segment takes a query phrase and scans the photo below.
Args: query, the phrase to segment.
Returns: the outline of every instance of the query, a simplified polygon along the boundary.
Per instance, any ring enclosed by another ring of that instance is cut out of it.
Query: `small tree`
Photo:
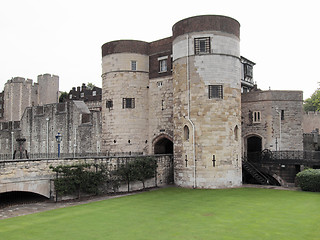
[[[157,166],[157,162],[154,158],[148,157],[144,157],[146,158],[137,158],[134,163],[134,174],[136,179],[142,182],[143,186],[143,189],[145,189],[145,181],[154,177],[155,177],[156,173]]]
[[[60,104],[61,102],[65,102],[68,96],[68,93],[66,92],[61,92],[59,99]]]
[[[119,168],[112,173],[120,178],[120,180],[125,181],[127,182],[128,192],[130,191],[130,182],[136,179],[134,177],[134,172],[133,170],[134,168],[132,163],[131,162],[127,162],[127,163],[122,165],[118,167]]]
[[[89,82],[87,84],[87,89],[89,90],[93,90],[94,88],[95,87],[96,87],[93,83]]]
[[[304,101],[304,106],[303,104],[304,110],[305,112],[312,111],[320,111],[320,89],[317,89],[312,95],[312,96]]]

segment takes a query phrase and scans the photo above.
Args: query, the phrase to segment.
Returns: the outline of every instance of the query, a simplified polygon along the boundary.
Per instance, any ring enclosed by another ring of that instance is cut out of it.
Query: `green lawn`
[[[0,220],[0,240],[25,240],[30,239],[35,240],[39,239],[44,240],[56,239],[63,240],[84,239],[88,240],[107,239],[114,240],[119,239],[123,240],[142,239],[150,240],[161,239],[170,240],[179,239],[183,240],[194,239],[241,239],[252,240],[267,239],[278,240],[282,239],[289,240],[297,239],[301,240],[320,239],[320,194],[316,193],[250,188],[218,190],[210,190],[171,188],[166,188],[134,195],[60,209],[8,219]]]

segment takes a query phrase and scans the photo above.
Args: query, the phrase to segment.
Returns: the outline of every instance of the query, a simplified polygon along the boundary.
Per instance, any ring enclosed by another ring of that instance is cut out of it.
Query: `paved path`
[[[84,200],[74,200],[58,202],[56,203],[51,201],[47,201],[35,203],[32,203],[16,205],[0,209],[0,220],[3,219],[20,216],[39,212],[46,211],[54,209],[67,207],[72,206],[89,203],[90,202],[99,201],[113,198],[130,195],[133,194],[137,194],[135,193],[131,193],[129,194],[109,195],[87,198],[82,199]]]
[[[131,193],[129,194],[109,195],[94,197],[88,199],[80,200],[75,200],[59,202],[58,203],[46,201],[44,202],[25,204],[12,206],[0,209],[0,220],[3,219],[19,216],[35,213],[54,209],[61,208],[78,205],[96,201],[99,201],[114,198],[133,194],[137,193]],[[267,185],[269,186],[258,185],[246,184],[241,187],[264,188],[270,189],[293,190],[299,190],[299,188],[286,188],[278,186],[273,186]]]

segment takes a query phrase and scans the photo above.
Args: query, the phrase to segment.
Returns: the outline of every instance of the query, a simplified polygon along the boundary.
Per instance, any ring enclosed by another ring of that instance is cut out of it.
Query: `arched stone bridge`
[[[50,168],[50,166],[68,165],[72,165],[84,163],[98,163],[96,164],[107,163],[109,168],[115,169],[117,165],[134,158],[133,155],[129,157],[106,157],[66,159],[36,159],[32,160],[28,159],[17,160],[0,160],[0,193],[19,191],[36,193],[51,199],[54,195],[53,179],[55,178],[55,173]],[[168,175],[172,166],[172,155],[157,155],[156,158],[158,163],[157,178],[157,185],[162,185],[167,183]]]

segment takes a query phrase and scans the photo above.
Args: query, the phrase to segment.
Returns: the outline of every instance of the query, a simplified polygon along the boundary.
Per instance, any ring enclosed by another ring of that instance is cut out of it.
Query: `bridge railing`
[[[18,155],[13,156],[12,154],[0,154],[0,161],[11,160],[23,160],[46,159],[52,159],[63,158],[61,159],[68,158],[81,158],[102,157],[123,156],[136,156],[143,155],[143,152],[85,152],[83,153],[60,153],[60,154],[59,158],[57,153],[29,153],[26,155],[24,154],[21,159]]]

